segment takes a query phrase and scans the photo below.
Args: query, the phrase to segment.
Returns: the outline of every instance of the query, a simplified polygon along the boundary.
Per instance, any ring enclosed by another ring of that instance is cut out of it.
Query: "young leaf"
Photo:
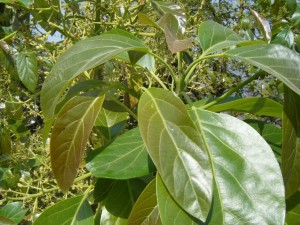
[[[195,217],[205,221],[211,206],[212,196],[212,180],[211,169],[207,152],[202,143],[201,138],[195,126],[189,117],[186,108],[180,99],[174,96],[174,94],[165,90],[155,88],[151,88],[144,93],[140,99],[138,114],[138,118],[141,134],[150,155],[168,190],[177,203],[186,211]]]
[[[13,202],[6,205],[2,208],[0,210],[0,215],[1,215],[17,224],[19,224],[22,220],[26,213],[27,213],[28,209],[22,209],[22,202]]]
[[[285,186],[286,194],[286,198],[290,197],[290,196],[300,189],[300,180],[299,176],[300,170],[300,156],[299,158],[300,150],[300,96],[295,93],[286,87],[284,89],[284,106],[283,123],[282,127],[283,131],[283,136],[282,159],[282,170]]]
[[[32,51],[27,50],[19,53],[16,58],[16,64],[19,77],[21,81],[27,89],[34,93],[37,85],[38,79],[38,74],[37,61],[36,54]]]
[[[269,44],[271,40],[271,28],[269,22],[259,14],[259,13],[252,9],[250,9],[251,12],[254,17],[256,22],[260,28],[261,31],[265,39]]]
[[[299,95],[300,95],[300,56],[295,52],[283,46],[270,44],[271,45],[255,45],[240,47],[235,49],[229,50],[225,52],[225,56],[236,58],[253,65],[258,67],[275,76],[285,84]]]
[[[82,195],[61,201],[52,206],[48,208],[34,221],[33,225],[56,225],[60,224],[83,225],[88,225],[93,224],[93,212],[89,204]]]
[[[214,52],[221,50],[228,47],[236,45],[240,43],[245,42],[245,40],[230,29],[223,26],[213,21],[204,21],[199,27],[198,32],[198,36],[200,43],[201,47],[203,50],[203,55],[207,55]]]
[[[155,171],[155,167],[150,159],[145,145],[141,137],[139,129],[136,128],[126,132],[117,138],[109,145],[92,153],[90,157],[88,157],[86,166],[89,171],[96,177],[101,177],[119,179],[126,179],[143,176]]]
[[[144,190],[139,197],[136,202],[129,216],[127,223],[127,225],[162,225],[159,215],[159,214],[156,197],[156,179],[153,179]]]
[[[125,31],[117,30],[113,30],[102,35],[86,39],[79,42],[70,48],[59,58],[44,82],[41,93],[41,106],[46,120],[48,120],[54,116],[56,106],[60,97],[67,87],[70,81],[81,73],[87,70],[95,67],[117,56],[123,52],[133,50],[147,52],[148,49],[143,42]]]
[[[207,109],[207,110],[215,112],[229,111],[238,112],[242,112],[251,113],[257,115],[265,116],[269,116],[281,118],[282,116],[283,106],[279,103],[271,99],[255,97],[247,97],[249,98],[245,98],[231,101],[214,105],[208,108]]]
[[[215,191],[217,191],[221,210],[217,210],[216,215],[212,214],[212,219],[216,217],[224,217],[224,224],[275,224],[282,225],[284,222],[285,212],[284,189],[283,182],[279,166],[270,147],[256,131],[244,122],[231,116],[224,114],[219,114],[194,108],[190,111],[190,115],[203,137],[211,155],[215,182]]]
[[[88,92],[87,94],[74,97],[67,103],[64,106],[59,113],[54,125],[52,132],[50,144],[51,162],[53,172],[58,184],[63,191],[67,191],[72,184],[75,178],[82,159],[83,152],[90,133],[103,102],[105,96],[99,96],[99,92]]]

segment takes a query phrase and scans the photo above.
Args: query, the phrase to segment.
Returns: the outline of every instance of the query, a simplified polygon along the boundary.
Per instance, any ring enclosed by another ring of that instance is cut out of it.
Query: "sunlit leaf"
[[[149,185],[145,188],[136,202],[129,216],[127,223],[127,225],[162,225],[161,221],[160,220],[159,214],[156,197],[156,179],[153,179]]]
[[[296,193],[287,199],[286,204],[286,219],[285,224],[288,225],[296,225],[300,224],[300,193],[298,190]]]
[[[300,95],[300,56],[295,52],[283,46],[270,44],[271,45],[256,45],[240,47],[235,49],[229,50],[225,52],[225,56],[227,56],[239,59],[242,61],[249,63],[262,69],[276,77],[284,83],[291,89]]]
[[[282,114],[283,106],[279,103],[271,99],[255,97],[247,97],[249,98],[244,98],[214,105],[206,109],[215,112],[229,111],[236,112],[242,112],[251,113],[257,115],[265,116],[269,116],[281,118]]]
[[[212,213],[211,220],[218,218],[224,218],[224,224],[283,224],[285,215],[284,187],[281,173],[279,165],[270,147],[260,135],[252,128],[241,120],[225,114],[219,114],[194,108],[190,111],[190,115],[204,139],[211,156],[214,172],[215,185],[214,189],[217,193],[219,209]]]
[[[89,204],[82,195],[61,201],[52,206],[48,208],[34,221],[33,225],[53,225],[64,224],[89,225],[93,224],[93,212]]]
[[[112,213],[111,213],[104,207],[103,206],[101,214],[100,225],[126,225],[127,221],[127,219],[120,217],[116,216]]]
[[[143,42],[125,31],[117,30],[113,30],[102,35],[86,39],[79,42],[70,48],[62,55],[59,58],[44,82],[41,94],[41,104],[46,121],[47,120],[54,116],[55,108],[59,100],[59,99],[71,80],[86,70],[93,68],[117,56],[121,53],[127,51],[134,50],[147,52],[148,49]]]
[[[138,114],[138,119],[141,133],[146,146],[150,155],[168,190],[177,203],[188,212],[197,218],[205,221],[211,205],[212,197],[212,182],[211,169],[207,152],[202,143],[201,138],[189,116],[185,107],[181,100],[168,91],[155,88],[151,88],[144,93],[140,100]]]
[[[156,23],[149,17],[145,14],[143,13],[138,13],[138,19],[139,23],[146,25],[149,25],[154,27],[158,27]]]
[[[271,28],[269,23],[268,20],[267,20],[260,15],[259,13],[252,9],[250,9],[251,12],[254,17],[256,22],[260,28],[261,31],[265,39],[268,43],[270,43],[272,35],[271,32]]]
[[[272,43],[276,44],[280,44],[286,47],[291,48],[294,43],[294,36],[293,32],[289,29],[285,29],[281,31],[280,31],[272,41]]]
[[[125,179],[143,176],[155,171],[155,168],[149,156],[145,145],[141,137],[139,129],[136,128],[126,132],[120,136],[115,139],[111,144],[98,150],[95,150],[87,160],[88,162],[86,166],[89,171],[96,177],[100,177],[120,179]]]
[[[200,43],[201,47],[203,50],[203,55],[207,55],[214,52],[221,50],[228,47],[236,45],[240,43],[245,42],[245,40],[230,29],[223,26],[213,21],[204,21],[199,27],[198,32],[198,36]]]
[[[290,197],[293,194],[300,188],[300,176],[299,178],[300,170],[300,96],[295,93],[286,87],[285,86],[284,93],[284,106],[283,123],[282,127],[283,131],[283,136],[282,159],[282,171],[284,179],[285,185],[286,194],[286,198]]]
[[[23,218],[26,214],[28,210],[29,209],[22,209],[23,204],[21,203],[23,202],[13,202],[6,205],[0,209],[0,215],[1,215],[7,218],[17,224],[19,224],[22,220]]]
[[[74,97],[69,102],[65,104],[58,115],[53,128],[50,143],[51,163],[53,172],[58,184],[63,191],[67,191],[72,184],[75,178],[82,159],[83,152],[93,125],[100,110],[105,96],[99,96],[99,92],[90,92],[84,95]]]

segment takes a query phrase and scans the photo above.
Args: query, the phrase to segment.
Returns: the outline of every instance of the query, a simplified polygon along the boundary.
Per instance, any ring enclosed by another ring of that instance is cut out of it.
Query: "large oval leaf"
[[[136,128],[126,132],[117,138],[108,146],[98,150],[95,150],[92,154],[87,160],[88,162],[86,166],[89,171],[96,177],[112,178],[117,179],[125,179],[143,176],[155,171],[155,167],[149,157],[148,153],[141,136],[138,128]]]
[[[198,129],[202,134],[210,151],[213,167],[214,177],[216,185],[214,190],[217,191],[221,210],[218,210],[216,214],[213,213],[211,219],[224,217],[224,224],[245,224],[249,225],[266,224],[276,224],[280,225],[284,224],[285,212],[284,188],[283,181],[279,166],[270,147],[260,135],[251,127],[245,123],[231,116],[223,114],[219,114],[194,108],[189,112]]]
[[[93,212],[89,204],[85,199],[84,196],[77,196],[72,198],[64,200],[48,208],[34,221],[33,225],[52,225],[65,224],[76,225],[88,225],[93,224]]]
[[[59,113],[54,125],[51,137],[50,146],[51,160],[52,170],[59,186],[63,191],[67,191],[72,184],[76,176],[80,163],[82,159],[82,155],[90,133],[96,118],[101,108],[104,98],[104,96],[99,96],[99,92],[88,92],[87,94],[75,97],[65,104]]]
[[[249,63],[262,69],[278,78],[280,80],[299,95],[300,95],[300,58],[299,54],[283,46],[270,44],[271,45],[254,45],[241,47],[234,49],[226,51],[225,54],[227,56],[239,59],[242,61]]]
[[[59,58],[44,82],[41,94],[41,105],[46,120],[50,119],[54,114],[57,103],[60,97],[68,85],[70,81],[81,73],[87,70],[95,67],[117,56],[123,52],[133,50],[147,52],[148,49],[143,42],[125,31],[117,30],[113,30],[102,35],[86,39],[77,43],[69,49],[61,56]]]
[[[282,161],[282,171],[285,184],[286,196],[287,198],[294,194],[300,187],[300,179],[299,175],[300,171],[300,96],[295,93],[286,87],[285,86],[284,95],[284,106],[283,123],[282,127],[283,131]]]
[[[210,164],[206,149],[202,148],[203,144],[195,126],[189,117],[185,106],[180,99],[176,97],[173,93],[165,90],[155,88],[151,88],[142,95],[139,105],[138,118],[141,133],[146,146],[150,155],[168,190],[178,204],[195,217],[205,221],[211,206],[212,196],[212,177]]]

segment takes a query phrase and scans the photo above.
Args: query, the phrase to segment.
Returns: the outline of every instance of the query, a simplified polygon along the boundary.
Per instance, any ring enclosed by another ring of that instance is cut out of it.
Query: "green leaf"
[[[294,43],[294,36],[293,32],[289,29],[285,29],[281,31],[276,35],[276,36],[272,42],[272,43],[277,44],[279,44],[284,46],[288,48],[291,48]]]
[[[50,149],[52,170],[59,186],[63,192],[68,190],[72,184],[75,178],[82,159],[83,152],[89,136],[97,116],[102,106],[104,100],[104,96],[99,96],[99,92],[90,92],[83,95],[74,97],[67,103],[64,106],[58,115],[53,128],[50,143]]]
[[[168,13],[172,15],[176,18],[178,25],[177,25],[179,30],[181,34],[184,34],[186,25],[186,15],[184,10],[178,5],[171,2],[161,1],[151,1],[151,4],[154,9],[158,12],[161,17]]]
[[[103,208],[102,209],[100,223],[100,225],[126,225],[127,221],[127,219],[116,216],[108,211],[105,207]]]
[[[203,50],[203,55],[207,55],[214,52],[221,50],[225,48],[239,44],[243,42],[245,42],[245,40],[230,29],[223,26],[213,21],[204,21],[199,27],[198,32],[198,36],[200,43],[201,47]]]
[[[3,225],[16,225],[16,223],[14,223],[14,222],[10,220],[5,217],[4,218],[1,214],[0,217],[0,224]]]
[[[81,225],[89,225],[93,224],[93,212],[89,204],[85,199],[85,197],[80,195],[72,198],[61,201],[52,206],[48,208],[34,221],[33,225],[56,225],[60,224]]]
[[[138,13],[138,19],[139,23],[144,25],[148,25],[158,28],[157,24],[153,21],[150,17],[143,13]]]
[[[290,197],[293,194],[300,188],[300,176],[299,178],[300,170],[300,159],[299,155],[300,153],[300,96],[295,93],[286,87],[284,89],[284,106],[283,123],[282,127],[283,131],[283,136],[282,159],[282,171],[284,179],[286,194],[286,198]]]
[[[279,166],[270,147],[260,135],[255,130],[245,123],[234,117],[224,114],[219,114],[194,108],[190,111],[190,115],[203,137],[211,155],[210,157],[212,161],[215,183],[214,191],[218,193],[213,195],[218,197],[218,204],[220,209],[211,215],[211,220],[220,218],[224,218],[224,224],[276,224],[280,225],[284,223],[285,212],[284,189],[283,182]]]
[[[59,58],[44,82],[41,93],[41,104],[46,121],[47,120],[54,116],[55,109],[60,97],[67,87],[71,80],[86,70],[93,68],[117,56],[123,52],[133,50],[147,52],[148,49],[143,42],[125,31],[118,30],[114,30],[101,35],[90,38],[80,41],[70,48]]]
[[[287,48],[280,45],[275,45],[271,44],[269,45],[256,45],[240,47],[235,49],[226,51],[225,56],[236,58],[253,65],[258,67],[273,75],[287,85],[287,86],[298,94],[300,94],[300,58],[299,54]]]
[[[0,125],[0,156],[3,155],[10,155],[11,153],[12,147],[12,143],[10,131],[4,127]]]
[[[180,99],[175,97],[173,93],[165,90],[155,88],[151,88],[144,93],[140,100],[138,112],[138,118],[141,134],[150,155],[168,190],[177,203],[189,213],[205,222],[211,205],[212,197],[212,178],[210,165],[207,152],[202,143],[201,138],[187,112],[186,108]]]
[[[256,22],[260,28],[260,30],[264,37],[267,42],[270,43],[272,35],[271,32],[271,28],[269,22],[259,14],[259,13],[252,9],[250,9],[251,12],[254,17]]]
[[[99,180],[98,178],[95,184],[93,196],[94,197],[94,201],[95,203],[99,203],[103,201],[108,195],[111,189],[115,182],[115,181],[111,179],[101,178]]]
[[[282,130],[278,126],[271,124],[269,124],[263,121],[248,119],[250,120],[244,120],[244,122],[245,122],[255,129],[265,140],[270,146],[272,149],[278,162],[282,162],[281,161],[282,150],[281,152],[282,145]]]
[[[3,41],[0,44],[0,57],[1,65],[11,74],[13,78],[18,80],[19,79],[17,70],[15,65],[15,61],[11,55],[10,52],[10,46],[8,45]]]
[[[13,202],[6,205],[2,208],[0,210],[0,215],[1,215],[7,218],[17,224],[19,224],[22,220],[26,214],[28,210],[29,209],[22,209],[22,205],[24,205],[20,202]]]
[[[16,60],[16,64],[19,77],[21,81],[27,89],[34,93],[37,85],[38,79],[38,72],[36,54],[32,51],[26,50],[28,51],[21,52],[17,55]]]
[[[111,144],[103,148],[96,150],[91,155],[87,160],[88,162],[86,166],[89,171],[91,171],[92,175],[96,177],[101,177],[119,179],[125,179],[143,176],[155,171],[155,168],[149,156],[145,145],[141,137],[139,129],[136,128],[126,132],[120,136],[115,139]]]
[[[286,219],[285,224],[288,225],[299,225],[300,223],[300,193],[298,190],[296,193],[289,198],[287,199],[286,204]]]
[[[127,223],[127,225],[162,225],[159,215],[159,212],[157,204],[156,193],[156,179],[153,179],[144,190],[136,202],[129,216]]]
[[[215,112],[229,111],[238,112],[244,112],[262,116],[269,116],[281,118],[282,116],[283,106],[279,103],[273,100],[265,98],[253,97],[247,97],[249,98],[245,98],[231,101],[214,105],[206,109]]]
[[[156,186],[157,196],[158,206],[162,223],[162,224],[173,225],[181,224],[188,225],[193,225],[202,224],[201,221],[197,220],[198,219],[193,218],[182,209],[174,200],[168,191],[159,175],[157,175],[156,180]]]

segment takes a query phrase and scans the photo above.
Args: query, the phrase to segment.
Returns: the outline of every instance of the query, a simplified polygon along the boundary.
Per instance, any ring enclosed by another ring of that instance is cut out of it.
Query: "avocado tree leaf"
[[[286,86],[284,89],[284,106],[283,123],[282,127],[283,133],[282,159],[282,171],[285,185],[286,195],[286,199],[292,195],[299,190],[300,186],[300,176],[299,178],[300,170],[300,96],[288,88]]]
[[[300,58],[299,54],[285,47],[280,45],[266,44],[263,45],[259,44],[260,45],[245,46],[226,51],[224,54],[226,56],[239,59],[243,61],[258,67],[275,76],[300,96]]]
[[[298,191],[286,200],[286,217],[285,224],[288,225],[298,225],[300,222],[300,192]]]
[[[228,47],[236,45],[241,43],[246,42],[243,38],[230,29],[225,27],[224,26],[213,21],[205,21],[199,26],[198,31],[198,36],[200,43],[201,47],[203,51],[202,55],[207,55],[214,52],[221,50]]]
[[[22,220],[23,218],[26,214],[28,210],[29,209],[22,209],[23,204],[21,203],[23,202],[13,202],[6,205],[0,209],[0,215],[1,215],[17,224],[19,224]]]
[[[157,207],[156,188],[156,179],[153,179],[144,190],[139,197],[136,202],[129,216],[127,223],[127,225],[162,225],[159,214],[158,205]]]
[[[0,224],[3,225],[17,225],[17,224],[5,217],[1,215],[0,216]]]
[[[149,156],[145,145],[141,136],[138,128],[135,128],[117,137],[112,143],[107,146],[94,151],[88,158],[86,166],[89,171],[96,177],[108,178],[121,179],[126,179],[148,175],[150,173],[155,171],[155,167],[152,162]]]
[[[141,96],[138,111],[138,118],[141,134],[148,151],[170,194],[181,207],[189,213],[200,220],[205,221],[211,206],[212,196],[212,174],[208,154],[201,141],[201,138],[195,126],[189,116],[185,106],[180,99],[175,96],[172,92],[156,88],[150,88]]]
[[[56,225],[60,224],[83,225],[88,225],[93,224],[93,212],[88,202],[86,201],[84,196],[80,195],[75,197],[61,201],[52,206],[48,208],[34,221],[33,225]]]
[[[44,114],[45,120],[51,119],[54,115],[56,106],[62,94],[68,86],[71,80],[86,70],[91,69],[117,56],[123,52],[133,50],[145,52],[149,50],[142,41],[128,33],[121,30],[113,30],[101,35],[93,37],[80,41],[70,48],[62,55],[58,59],[56,63],[47,77],[43,85],[41,93],[41,105]]]
[[[290,29],[286,28],[287,29],[284,29],[278,33],[272,42],[274,44],[280,44],[288,48],[291,48],[294,43],[294,35],[292,31]]]
[[[72,184],[75,178],[82,159],[83,152],[89,136],[97,116],[102,106],[104,96],[99,96],[99,92],[92,91],[83,95],[75,97],[65,104],[59,113],[54,125],[51,136],[50,145],[50,150],[52,170],[59,186],[62,191],[67,191]]]
[[[21,81],[27,89],[34,93],[37,85],[38,79],[38,75],[37,60],[36,55],[33,51],[27,50],[22,52],[21,52],[17,55],[16,60],[16,64],[19,77]]]
[[[220,210],[216,210],[216,214],[214,211],[209,219],[213,220],[220,217],[224,219],[224,224],[283,224],[285,216],[285,202],[283,181],[279,165],[273,154],[271,149],[262,137],[250,126],[237,118],[224,114],[218,114],[193,107],[189,112],[192,119],[202,135],[209,150],[211,160],[213,165],[214,179],[215,185],[214,189],[217,193],[218,203]]]
[[[206,109],[210,111],[217,112],[227,111],[238,112],[244,112],[262,116],[270,116],[280,118],[282,117],[283,106],[279,103],[271,99],[266,98],[254,97],[247,97],[249,98],[244,98],[217,104],[207,108]]]
[[[264,37],[267,42],[270,43],[272,35],[271,32],[271,28],[269,22],[262,16],[259,13],[252,9],[250,9],[251,12],[254,17],[256,22],[258,25],[260,29],[260,30]]]

